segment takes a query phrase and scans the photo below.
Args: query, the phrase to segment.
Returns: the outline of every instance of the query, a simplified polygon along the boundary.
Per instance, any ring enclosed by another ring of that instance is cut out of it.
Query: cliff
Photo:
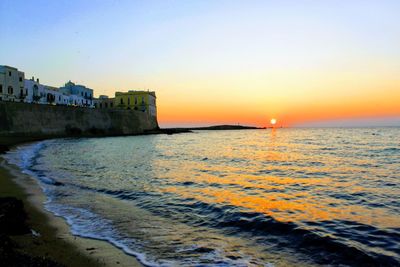
[[[147,131],[158,129],[157,119],[144,112],[132,110],[104,109],[97,109],[63,106],[45,105],[10,102],[0,102],[0,136],[6,137],[7,136],[14,137],[18,136],[35,137],[49,137],[54,136],[61,137],[65,136],[122,135],[128,135],[145,133]]]

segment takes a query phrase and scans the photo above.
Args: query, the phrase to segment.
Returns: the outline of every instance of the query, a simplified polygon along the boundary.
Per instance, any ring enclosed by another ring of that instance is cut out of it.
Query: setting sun
[[[96,0],[95,4],[80,0],[0,0],[1,46],[0,51],[0,261],[2,266],[94,265],[99,262],[113,266],[171,265],[176,266],[268,266],[272,265],[287,266],[400,266],[400,15],[400,0],[295,1],[163,0]],[[26,236],[24,230],[37,230]],[[96,239],[104,240],[101,246]]]

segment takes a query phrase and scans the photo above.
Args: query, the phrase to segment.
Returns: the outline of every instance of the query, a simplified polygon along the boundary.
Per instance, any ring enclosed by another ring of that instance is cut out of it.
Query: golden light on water
[[[271,124],[274,125],[276,124],[277,120],[274,118],[273,117],[270,121]]]

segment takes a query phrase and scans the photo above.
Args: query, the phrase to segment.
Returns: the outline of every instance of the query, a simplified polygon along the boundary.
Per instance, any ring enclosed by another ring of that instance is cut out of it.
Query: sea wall
[[[152,117],[146,112],[132,110],[104,109],[98,109],[77,107],[46,105],[32,104],[13,102],[0,102],[0,136],[23,136],[40,137],[63,136],[79,136],[102,135],[123,135],[140,134],[152,130],[158,129],[158,125],[156,117]]]

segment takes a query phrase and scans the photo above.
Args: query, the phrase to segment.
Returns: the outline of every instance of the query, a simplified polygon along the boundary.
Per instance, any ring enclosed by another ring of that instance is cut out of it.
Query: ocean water
[[[336,265],[345,266],[400,266],[400,128],[360,128],[356,129],[327,128],[323,129],[280,129],[228,131],[201,131],[187,134],[50,140],[22,146],[4,156],[39,182],[47,197],[46,208],[55,214],[64,217],[70,225],[73,234],[108,241],[149,266],[303,266]]]

